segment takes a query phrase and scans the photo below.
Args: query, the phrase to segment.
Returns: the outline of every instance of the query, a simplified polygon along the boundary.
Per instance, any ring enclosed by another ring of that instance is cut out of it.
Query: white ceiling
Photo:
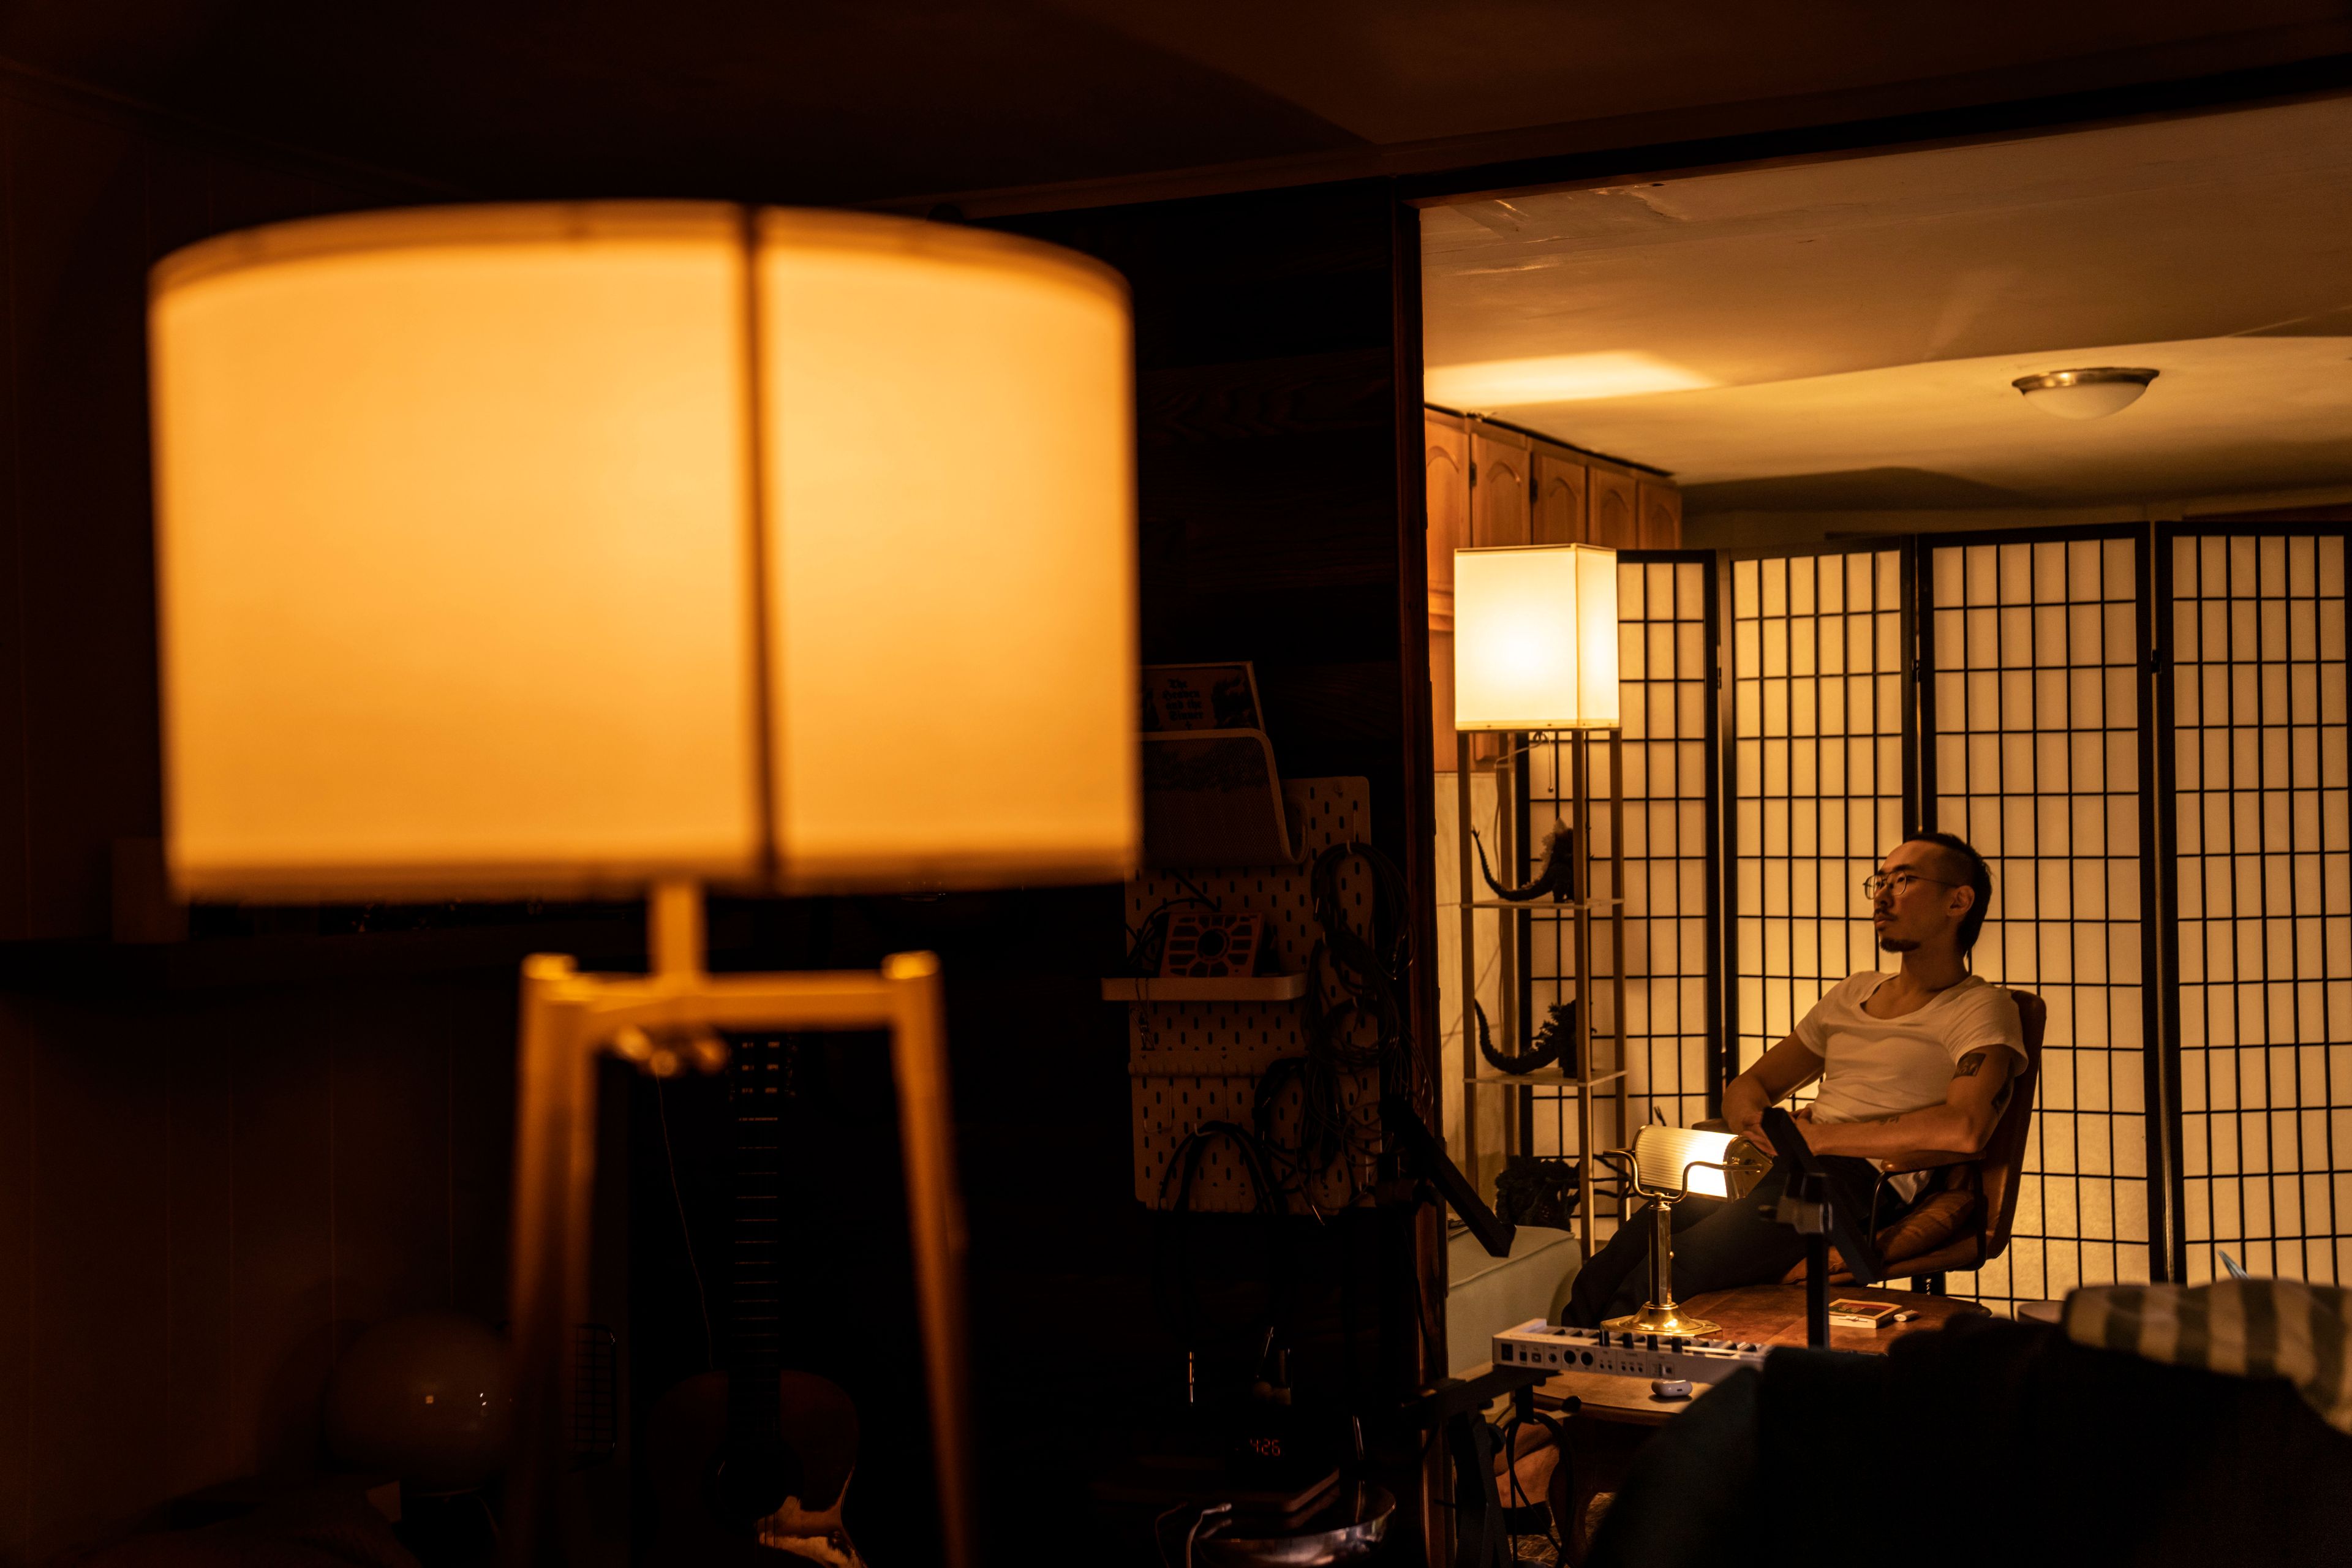
[[[1579,445],[1675,472],[1701,510],[1968,507],[2133,500],[2352,483],[2352,100],[2334,100],[1990,143],[1430,209],[1423,223],[1425,347],[1432,384],[1468,405]],[[2103,421],[2060,421],[2031,408],[2008,383],[2032,371],[2120,363],[2163,372],[2139,404]]]

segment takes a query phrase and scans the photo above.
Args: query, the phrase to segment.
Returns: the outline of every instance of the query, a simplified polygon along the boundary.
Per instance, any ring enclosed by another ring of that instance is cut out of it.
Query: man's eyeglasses
[[[1865,879],[1861,886],[1865,897],[1874,901],[1883,891],[1890,891],[1895,897],[1901,897],[1915,881],[1925,881],[1948,887],[1956,887],[1963,885],[1945,879],[1929,878],[1916,872],[1905,870],[1893,873],[1877,873]]]

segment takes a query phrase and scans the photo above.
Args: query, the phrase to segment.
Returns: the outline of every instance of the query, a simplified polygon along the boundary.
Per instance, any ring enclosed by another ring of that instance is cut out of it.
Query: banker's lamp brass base
[[[1727,1133],[1654,1126],[1643,1128],[1631,1150],[1602,1151],[1599,1158],[1621,1171],[1633,1193],[1652,1200],[1655,1230],[1650,1249],[1651,1284],[1649,1300],[1639,1311],[1602,1321],[1605,1330],[1693,1338],[1717,1333],[1722,1325],[1711,1321],[1685,1315],[1674,1297],[1672,1277],[1672,1215],[1675,1202],[1691,1195],[1729,1197],[1733,1191],[1728,1180],[1735,1174],[1748,1175],[1760,1167],[1732,1153],[1733,1139]],[[1701,1169],[1717,1173],[1708,1183],[1694,1183],[1693,1173]]]
[[[1652,1277],[1650,1299],[1639,1311],[1602,1322],[1603,1329],[1685,1337],[1700,1337],[1715,1333],[1721,1326],[1715,1321],[1684,1315],[1673,1294],[1671,1218],[1675,1202],[1669,1196],[1654,1196],[1654,1233],[1651,1249]]]
[[[1646,1306],[1640,1311],[1607,1321],[1601,1325],[1603,1329],[1692,1338],[1707,1336],[1719,1331],[1721,1325],[1713,1321],[1682,1315],[1677,1306],[1669,1304],[1664,1307]]]

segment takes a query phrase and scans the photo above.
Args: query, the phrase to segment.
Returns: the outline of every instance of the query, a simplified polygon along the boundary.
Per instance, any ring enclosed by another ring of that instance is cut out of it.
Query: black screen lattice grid
[[[2062,1297],[2076,1285],[2148,1279],[2152,1266],[2148,1096],[2150,1049],[2143,948],[2148,915],[2141,751],[2147,622],[2139,539],[2111,529],[2027,542],[1937,543],[1927,546],[1923,814],[1928,824],[1966,837],[1990,864],[1994,898],[1971,961],[1986,979],[2038,993],[2049,1009],[2041,1079],[2008,1251],[1981,1269],[1950,1277],[1949,1289],[1999,1306]]]
[[[2176,854],[2171,861],[2183,1266],[2191,1283],[2218,1277],[2223,1250],[2252,1272],[2339,1283],[2352,1279],[2352,798],[2347,798],[2345,539],[2340,531],[2200,531],[2186,527],[2160,542],[2159,582],[2169,607],[2168,705]]]
[[[1906,557],[1900,549],[1832,546],[1815,551],[1737,555],[1731,564],[1730,721],[1732,973],[1730,1032],[1737,1049],[1728,1071],[1742,1071],[1783,1037],[1830,986],[1855,971],[1875,967],[1868,904],[1859,888],[1909,820],[1911,704]]]
[[[1619,567],[1622,886],[1623,1055],[1603,1038],[1596,1060],[1626,1066],[1625,1126],[1618,1125],[1615,1094],[1596,1092],[1595,1139],[1601,1148],[1622,1147],[1632,1131],[1655,1118],[1683,1127],[1713,1114],[1715,911],[1709,873],[1714,795],[1712,670],[1714,561],[1686,552],[1627,553]],[[1572,920],[1538,911],[1530,913],[1529,1016],[1541,1019],[1550,1005],[1570,999],[1574,931]],[[1528,782],[1534,853],[1549,825],[1569,816],[1570,742],[1542,737],[1531,754]],[[1619,895],[1609,884],[1609,746],[1597,739],[1591,746],[1590,792],[1594,801],[1593,894],[1601,899]],[[1566,1095],[1539,1088],[1532,1089],[1534,1152],[1575,1154],[1575,1106]],[[1595,980],[1595,1034],[1615,1036],[1611,987]],[[1596,918],[1591,933],[1595,976],[1605,976],[1612,955],[1610,927]],[[1595,1221],[1614,1224],[1617,1205],[1609,1203]]]

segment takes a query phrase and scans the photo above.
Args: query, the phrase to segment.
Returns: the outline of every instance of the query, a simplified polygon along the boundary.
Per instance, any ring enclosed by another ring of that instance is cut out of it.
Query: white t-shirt
[[[2010,993],[1972,973],[1901,1017],[1883,1018],[1866,1013],[1862,1005],[1893,976],[1864,971],[1833,986],[1795,1027],[1793,1037],[1825,1063],[1811,1114],[1818,1122],[1848,1122],[1906,1113],[1946,1101],[1958,1062],[1973,1051],[2002,1047],[2017,1053],[2019,1068],[2025,1060],[2021,1017]],[[1906,1173],[1888,1179],[1907,1203],[1925,1184],[1927,1173]]]

